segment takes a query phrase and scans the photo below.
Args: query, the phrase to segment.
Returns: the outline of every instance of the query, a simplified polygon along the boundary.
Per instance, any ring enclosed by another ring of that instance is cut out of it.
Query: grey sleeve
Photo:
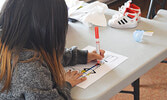
[[[86,50],[78,50],[76,46],[71,47],[73,48],[68,49],[66,48],[64,52],[62,62],[63,66],[72,66],[78,64],[86,64],[87,62],[87,57],[88,51]]]
[[[20,82],[17,84],[21,84],[22,85],[18,87],[23,87],[19,90],[23,91],[25,100],[71,100],[71,96],[70,94],[71,88],[72,88],[70,84],[66,82],[66,86],[62,87],[54,87],[55,84],[53,80],[52,81],[52,76],[50,70],[47,68],[43,66],[38,62],[32,62],[30,63],[23,63],[20,65],[18,66],[22,66],[21,68],[17,68],[19,73],[20,74],[16,76],[19,78],[15,78],[19,80],[18,81],[14,83]]]

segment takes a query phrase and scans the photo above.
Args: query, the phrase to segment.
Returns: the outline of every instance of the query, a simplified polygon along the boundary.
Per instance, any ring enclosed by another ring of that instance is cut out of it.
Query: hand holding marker
[[[100,60],[97,60],[97,64],[95,64],[95,65],[91,67],[86,70],[84,70],[82,71],[83,75],[80,77],[84,77],[92,73],[92,71],[94,71],[97,67],[98,69],[98,65],[100,65]],[[99,36],[99,32],[98,27],[95,27],[95,32],[96,46],[96,53],[100,55],[100,47]]]
[[[90,74],[94,71],[96,70],[94,69],[96,69],[101,65],[101,61],[99,60],[97,60],[97,64],[95,64],[95,65],[91,67],[86,70],[82,70],[83,75],[80,77],[84,77]],[[100,55],[100,45],[99,36],[99,32],[98,27],[95,27],[95,32],[96,46],[96,53]]]

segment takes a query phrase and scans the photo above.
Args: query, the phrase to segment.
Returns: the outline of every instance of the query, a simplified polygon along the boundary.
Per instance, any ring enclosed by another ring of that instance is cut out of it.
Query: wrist
[[[68,81],[66,81],[66,86],[70,88],[72,88],[73,87],[71,83]]]

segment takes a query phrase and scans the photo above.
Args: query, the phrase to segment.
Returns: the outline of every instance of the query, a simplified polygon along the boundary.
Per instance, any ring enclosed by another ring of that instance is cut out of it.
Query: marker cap
[[[97,25],[95,28],[95,38],[98,39],[99,39],[99,31]]]

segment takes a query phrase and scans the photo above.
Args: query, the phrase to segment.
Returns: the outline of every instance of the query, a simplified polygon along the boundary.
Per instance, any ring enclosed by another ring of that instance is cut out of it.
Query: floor
[[[140,82],[140,100],[167,100],[167,64],[163,63],[161,63],[157,65],[152,69],[148,72],[142,76],[141,75]],[[111,98],[110,100],[133,100],[133,96],[132,94],[118,93],[118,94]],[[127,86],[127,87],[122,90],[125,90],[132,91],[133,89],[131,85]]]
[[[167,64],[164,63],[160,63],[157,65],[152,69],[148,72],[143,75],[140,79],[140,100],[167,100]],[[148,10],[149,6],[150,0],[133,0],[133,3],[137,5],[141,8],[142,13],[142,17],[146,17],[147,15]],[[118,94],[111,98],[110,100],[133,100],[133,96],[132,94],[118,93]],[[119,1],[108,5],[109,7],[109,8],[113,9],[118,10],[118,7],[121,7],[122,3],[123,5],[126,0],[119,0]],[[125,90],[132,91],[133,87],[130,85],[122,89]],[[167,9],[167,7],[166,5],[165,9]],[[167,6],[167,2],[166,4]]]

